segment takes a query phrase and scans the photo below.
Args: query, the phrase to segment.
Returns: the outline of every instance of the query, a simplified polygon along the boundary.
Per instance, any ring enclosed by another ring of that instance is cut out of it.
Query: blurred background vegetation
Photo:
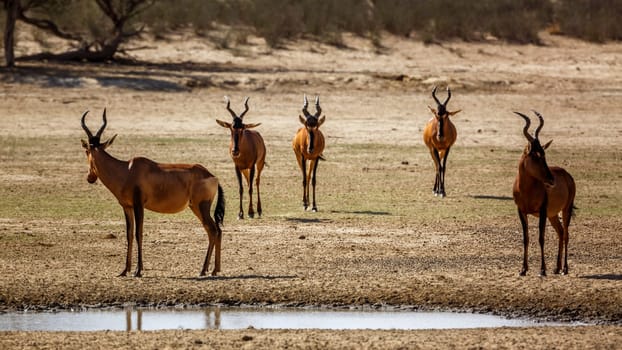
[[[5,29],[11,3],[17,2],[19,10],[17,21],[32,25],[58,36],[47,24],[51,23],[82,52],[106,48],[114,54],[118,52],[117,39],[121,43],[146,31],[161,39],[169,33],[180,29],[193,31],[209,40],[216,40],[221,48],[245,42],[249,35],[261,36],[271,47],[277,47],[290,40],[302,38],[324,42],[338,46],[343,45],[342,33],[352,33],[370,40],[377,45],[381,45],[381,33],[386,32],[430,43],[456,39],[471,41],[497,39],[520,44],[540,44],[538,33],[544,30],[554,34],[564,35],[594,42],[602,42],[622,39],[622,0],[354,0],[45,0],[0,0],[2,6],[0,24]],[[210,30],[226,28],[226,36],[217,38],[209,35]]]
[[[284,41],[304,37],[340,45],[340,33],[350,32],[376,41],[382,31],[429,42],[459,39],[470,41],[483,40],[490,36],[516,43],[539,43],[538,32],[545,30],[590,41],[600,42],[622,39],[622,26],[619,20],[622,15],[622,0],[338,0],[162,0],[157,2],[141,16],[141,20],[155,32],[161,33],[181,27],[192,27],[199,33],[220,23],[262,37],[272,46],[277,46]]]

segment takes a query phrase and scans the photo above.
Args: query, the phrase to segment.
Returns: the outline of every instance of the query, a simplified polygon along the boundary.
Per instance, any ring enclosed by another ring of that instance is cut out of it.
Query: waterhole
[[[481,314],[446,312],[390,311],[371,310],[367,311],[270,308],[250,308],[211,307],[202,309],[140,309],[43,312],[25,312],[0,314],[0,331],[91,331],[114,330],[121,331],[183,329],[219,329],[224,330],[253,328],[258,329],[401,329],[407,330],[422,329],[441,329],[548,326],[561,324],[524,319],[511,319],[500,316]]]

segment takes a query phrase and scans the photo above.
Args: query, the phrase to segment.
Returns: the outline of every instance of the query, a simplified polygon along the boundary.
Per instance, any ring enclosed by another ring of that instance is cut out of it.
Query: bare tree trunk
[[[6,20],[4,36],[4,43],[5,55],[6,67],[14,67],[15,63],[14,49],[15,43],[15,26],[17,18],[19,0],[5,0],[4,4],[6,9]]]

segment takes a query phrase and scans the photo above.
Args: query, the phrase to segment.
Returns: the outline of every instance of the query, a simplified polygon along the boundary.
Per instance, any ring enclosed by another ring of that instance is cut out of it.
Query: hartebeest
[[[302,172],[303,178],[303,206],[306,211],[309,205],[309,180],[313,188],[313,196],[312,211],[317,213],[316,196],[316,173],[319,161],[323,159],[322,154],[325,144],[324,136],[318,128],[325,122],[325,116],[320,116],[322,111],[319,100],[319,95],[315,99],[316,113],[313,115],[307,111],[308,103],[306,95],[304,95],[304,101],[302,110],[304,117],[299,114],[299,120],[305,126],[298,130],[292,142],[292,146],[297,159],[298,164]],[[309,161],[309,167],[307,172],[307,161]]]
[[[455,127],[449,117],[461,112],[459,110],[451,112],[447,110],[447,104],[451,97],[451,91],[447,86],[447,98],[442,104],[435,95],[437,87],[433,87],[432,96],[437,104],[437,109],[427,106],[434,115],[426,124],[423,132],[423,140],[429,150],[435,165],[436,175],[433,191],[434,195],[444,197],[446,196],[445,187],[445,176],[447,159],[449,152],[457,137],[457,132]]]
[[[231,133],[231,137],[229,149],[230,155],[233,160],[239,187],[239,210],[238,219],[243,219],[243,193],[242,174],[244,175],[249,189],[249,201],[248,216],[253,219],[254,215],[253,202],[252,196],[253,192],[253,180],[256,172],[257,206],[257,212],[260,217],[262,213],[261,199],[259,190],[261,173],[265,163],[266,150],[263,138],[257,131],[249,129],[259,126],[261,123],[249,124],[243,124],[243,116],[249,111],[248,102],[248,96],[244,102],[245,110],[238,116],[230,107],[230,101],[228,97],[224,97],[227,103],[226,107],[233,119],[233,123],[229,123],[221,120],[215,120],[222,127],[230,129]]]
[[[132,233],[135,231],[137,246],[137,266],[134,276],[141,277],[143,268],[142,249],[144,208],[161,213],[176,213],[189,206],[202,223],[207,232],[209,241],[206,255],[200,275],[205,276],[211,255],[215,247],[215,266],[211,275],[216,275],[221,269],[220,258],[222,234],[221,227],[225,213],[225,203],[223,190],[216,177],[200,164],[166,164],[158,163],[142,157],[133,158],[128,161],[122,161],[110,155],[106,150],[113,142],[117,135],[102,143],[101,136],[107,124],[105,108],[103,114],[103,124],[94,136],[85,123],[86,111],[81,118],[81,124],[88,137],[88,141],[81,140],[86,152],[89,168],[87,179],[88,183],[95,183],[98,178],[114,195],[124,210],[126,225],[127,249],[125,268],[119,276],[126,276],[131,268],[133,237]],[[218,194],[213,220],[210,214],[210,209],[215,199]]]
[[[550,145],[552,140],[541,146],[539,139],[539,134],[544,124],[544,119],[538,112],[534,111],[540,122],[533,137],[528,132],[531,121],[525,114],[514,112],[525,120],[523,133],[528,142],[519,161],[518,172],[513,187],[513,197],[518,209],[518,213],[522,227],[524,251],[522,269],[519,275],[524,276],[528,269],[528,248],[529,240],[527,215],[531,214],[539,218],[539,242],[541,250],[541,276],[546,276],[546,270],[544,256],[544,236],[547,217],[559,237],[556,273],[568,274],[567,252],[569,237],[568,229],[573,211],[576,188],[572,176],[561,167],[549,167],[546,162],[545,151]],[[564,252],[564,261],[562,270],[562,252]],[[563,225],[558,216],[561,211]]]

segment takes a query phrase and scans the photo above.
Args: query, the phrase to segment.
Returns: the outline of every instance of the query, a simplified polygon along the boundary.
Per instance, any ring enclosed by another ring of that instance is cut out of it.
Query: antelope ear
[[[462,111],[460,110],[456,110],[458,111],[449,112],[447,113],[451,116],[452,116]]]
[[[225,122],[217,119],[216,122],[221,126],[225,128],[231,128],[231,123]]]
[[[550,146],[553,141],[554,140],[550,140],[550,141],[546,143],[543,147],[544,151],[545,150]]]
[[[251,124],[244,124],[244,128],[247,129],[254,128],[262,124],[260,123],[255,123]]]
[[[428,107],[436,119],[438,119],[441,117],[438,114],[437,110],[428,105]]]
[[[83,148],[88,149],[89,147],[88,142],[87,142],[83,139],[81,139],[81,143]]]
[[[105,149],[111,145],[112,145],[112,144],[117,136],[117,134],[116,134],[110,138],[110,139],[103,143],[102,147]]]
[[[318,122],[318,127],[320,127],[325,121],[325,115],[324,115],[322,116],[321,116]]]
[[[306,125],[306,119],[300,115],[299,116],[299,121],[304,125]]]

